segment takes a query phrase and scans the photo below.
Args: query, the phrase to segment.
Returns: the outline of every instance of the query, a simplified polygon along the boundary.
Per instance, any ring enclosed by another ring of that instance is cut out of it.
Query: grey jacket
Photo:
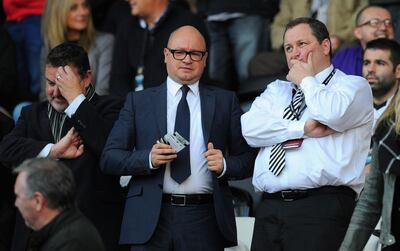
[[[385,246],[389,246],[395,243],[395,237],[390,233],[391,225],[391,217],[395,183],[397,176],[390,173],[382,173],[380,170],[377,156],[378,150],[377,144],[374,144],[372,151],[372,167],[366,181],[365,186],[353,214],[345,237],[339,251],[351,251],[362,250],[367,242],[381,216],[382,216],[382,221],[380,237],[380,242]]]
[[[102,33],[98,32],[95,43],[88,53],[90,65],[93,72],[93,83],[95,87],[97,94],[101,95],[105,95],[109,94],[110,74],[111,70],[112,58],[114,43],[114,36],[110,34],[106,33]]]

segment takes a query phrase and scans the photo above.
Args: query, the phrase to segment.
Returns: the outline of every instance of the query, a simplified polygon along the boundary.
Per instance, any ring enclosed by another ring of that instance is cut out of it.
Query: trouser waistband
[[[302,190],[298,189],[290,190],[283,190],[278,192],[272,193],[267,193],[265,191],[262,195],[262,199],[274,199],[286,201],[291,201],[300,199],[311,196],[327,194],[341,193],[346,194],[355,198],[356,194],[354,190],[346,186],[321,186],[323,187]]]
[[[212,194],[163,194],[162,198],[162,202],[164,203],[168,203],[172,205],[177,206],[195,205],[211,203],[213,202],[213,198]]]

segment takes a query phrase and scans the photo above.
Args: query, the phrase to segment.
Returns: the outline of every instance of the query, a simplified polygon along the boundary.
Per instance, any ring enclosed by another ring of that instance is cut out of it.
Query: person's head
[[[167,48],[164,48],[164,59],[169,77],[178,83],[183,84],[192,84],[198,81],[201,77],[206,66],[207,52],[205,39],[197,29],[192,26],[182,26],[171,33],[168,42]]]
[[[363,49],[366,45],[369,41],[379,38],[385,38],[394,39],[394,33],[391,14],[385,8],[377,6],[366,6],[360,10],[357,14],[356,18],[356,22],[354,31],[354,35],[360,42]]]
[[[68,103],[66,99],[62,96],[60,91],[56,84],[56,75],[58,67],[70,66],[75,73],[79,75],[80,80],[80,84],[87,88],[90,84],[92,80],[92,75],[89,62],[88,56],[85,50],[80,46],[74,43],[64,42],[51,50],[48,55],[46,61],[45,73],[46,85],[46,96],[49,102],[58,112],[62,112],[68,107]]]
[[[389,97],[393,95],[397,89],[398,81],[400,78],[400,45],[394,40],[383,38],[372,40],[367,43],[363,58],[363,76],[367,79],[371,86],[374,98],[374,102],[384,103]]]
[[[312,62],[317,73],[330,65],[331,51],[331,44],[328,31],[325,25],[321,22],[315,19],[306,17],[300,17],[289,22],[286,26],[283,37],[284,43],[284,49],[289,70],[292,66],[291,60],[295,59],[307,63],[308,55],[312,52]]]
[[[167,6],[168,4],[168,0],[128,0],[129,3],[131,8],[131,14],[134,16],[138,16],[144,19],[148,22],[155,22],[163,12]]]
[[[87,0],[47,0],[43,16],[42,26],[45,44],[50,49],[65,41],[76,41],[88,51],[94,42],[96,34],[92,19],[91,11]]]
[[[14,190],[16,197],[15,204],[25,221],[26,225],[34,230],[39,230],[49,222],[62,211],[66,209],[70,209],[75,207],[75,184],[71,170],[59,161],[41,158],[28,159],[13,171],[18,174],[15,184]]]

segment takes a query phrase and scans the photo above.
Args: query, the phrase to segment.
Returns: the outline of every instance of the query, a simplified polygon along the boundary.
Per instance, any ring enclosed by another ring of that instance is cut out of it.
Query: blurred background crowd
[[[288,21],[301,16],[315,17],[326,24],[330,32],[334,53],[342,48],[360,45],[366,42],[354,33],[357,12],[366,5],[381,5],[393,13],[398,13],[399,1],[357,0],[335,0],[302,0],[293,2],[288,0],[251,0],[247,1],[233,0],[172,0],[136,1],[114,0],[48,0],[27,1],[23,0],[2,0],[0,19],[2,23],[0,44],[2,53],[0,60],[0,104],[8,113],[12,113],[16,105],[39,100],[44,98],[44,80],[42,76],[44,57],[51,48],[64,41],[76,42],[89,51],[90,61],[95,76],[93,82],[98,94],[114,94],[124,97],[128,91],[137,88],[144,88],[160,84],[166,77],[162,51],[171,30],[177,25],[192,24],[199,28],[206,37],[210,49],[206,79],[214,85],[235,91],[242,101],[251,100],[265,88],[265,84],[279,76],[285,76],[287,68],[282,47],[282,37],[285,25]],[[392,15],[393,28],[399,30],[398,15]],[[17,105],[16,116],[20,112]]]

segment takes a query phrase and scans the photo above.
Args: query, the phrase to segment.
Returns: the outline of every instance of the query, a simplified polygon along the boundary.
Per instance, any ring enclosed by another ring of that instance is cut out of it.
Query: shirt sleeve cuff
[[[293,120],[295,121],[290,121],[290,123],[288,125],[288,135],[290,139],[302,138],[304,135],[304,129],[305,121],[301,121]]]
[[[152,164],[151,159],[151,151],[149,154],[149,166],[151,170],[155,170],[159,168],[158,167],[154,167]]]
[[[80,94],[73,100],[65,110],[64,112],[71,118],[75,113],[76,111],[79,107],[81,103],[85,100],[85,96],[82,94]]]
[[[41,150],[37,156],[38,157],[48,157],[49,154],[51,149],[54,144],[50,143],[48,144]]]
[[[223,177],[226,172],[226,162],[224,157],[223,162],[223,170],[219,176],[216,178],[219,178]]]
[[[307,91],[308,93],[309,91],[317,86],[319,86],[319,84],[315,79],[315,77],[311,76],[307,76],[301,81],[300,85],[301,89],[304,91],[305,95]]]

